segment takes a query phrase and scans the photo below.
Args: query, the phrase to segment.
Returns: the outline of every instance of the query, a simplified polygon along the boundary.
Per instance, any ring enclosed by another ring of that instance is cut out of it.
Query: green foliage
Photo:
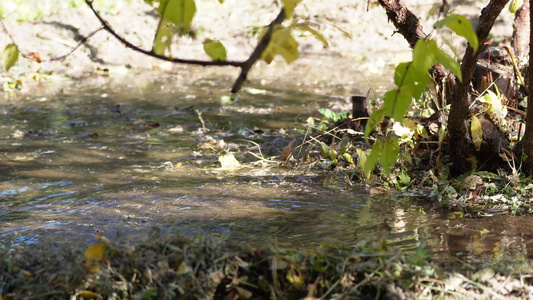
[[[307,23],[294,23],[289,26],[294,30],[297,30],[306,31],[312,34],[312,35],[323,43],[324,48],[328,48],[329,47],[329,43],[324,35],[317,30],[313,28]]]
[[[295,8],[301,1],[302,0],[281,0],[282,3],[285,10],[285,14],[287,19],[291,19]]]
[[[437,63],[441,64],[462,82],[462,75],[460,65],[455,59],[439,48],[436,41],[428,39],[419,39],[413,50],[412,61],[401,63],[395,68],[394,77],[395,89],[386,92],[383,99],[383,108],[373,112],[370,116],[365,129],[365,139],[368,143],[368,138],[371,133],[385,117],[389,117],[395,122],[403,123],[404,117],[407,113],[414,99],[419,99],[425,91],[431,80],[429,70]],[[364,165],[364,171],[365,177],[369,178],[370,173],[375,167],[379,159],[385,174],[389,175],[398,157],[399,151],[399,141],[390,135],[388,138],[376,141]],[[457,34],[466,38],[476,51],[478,44],[477,36],[472,27],[471,23],[464,16],[456,15],[451,15],[434,25],[438,28],[446,26]]]
[[[162,17],[157,30],[153,45],[154,52],[158,54],[164,54],[165,50],[170,47],[174,33],[179,32],[182,34],[186,34],[189,30],[194,16],[196,12],[196,5],[194,0],[145,0],[146,3],[153,6],[158,2],[158,6],[156,10]]]
[[[292,34],[292,29],[283,27],[280,25],[276,25],[274,28],[271,39],[269,44],[263,52],[261,58],[268,64],[270,64],[275,56],[279,54],[284,58],[287,63],[290,63],[295,60],[299,57],[298,43]],[[265,27],[261,32],[258,37],[259,41],[269,29]]]
[[[226,60],[226,50],[223,44],[219,41],[212,40],[208,38],[204,41],[203,46],[204,50],[213,60],[217,61],[222,61]]]
[[[348,116],[348,112],[338,113],[336,113],[326,108],[320,108],[319,107],[318,112],[325,116],[326,118],[335,122],[342,119],[346,118]]]
[[[515,14],[518,9],[522,6],[523,2],[523,0],[511,0],[511,1],[509,5],[509,12],[512,12],[510,13]]]
[[[505,116],[507,115],[507,110],[506,106],[502,105],[501,97],[497,89],[497,93],[496,94],[490,90],[487,90],[483,97],[478,98],[479,101],[487,103],[489,106],[489,112],[496,114],[496,118],[500,124],[503,124]]]
[[[445,26],[452,30],[456,34],[465,38],[466,38],[472,48],[476,52],[478,48],[478,44],[479,44],[476,32],[474,31],[471,23],[465,16],[461,15],[453,14],[449,14],[445,19],[441,20],[435,24],[435,28],[441,28]]]
[[[3,64],[7,72],[14,64],[15,64],[18,59],[19,54],[19,50],[15,44],[8,44],[4,49],[1,58]]]

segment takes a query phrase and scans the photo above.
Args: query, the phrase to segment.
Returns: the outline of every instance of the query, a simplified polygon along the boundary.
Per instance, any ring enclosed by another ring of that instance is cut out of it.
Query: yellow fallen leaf
[[[287,271],[286,277],[287,281],[291,283],[295,288],[300,289],[304,287],[305,285],[305,283],[302,277],[297,274],[292,270],[288,272]]]
[[[179,265],[176,271],[177,275],[183,275],[188,273],[192,271],[191,267],[184,261],[182,261]]]
[[[476,150],[476,151],[480,151],[480,149],[483,139],[483,132],[480,120],[475,116],[472,116],[471,121],[471,132],[472,140],[475,146]]]
[[[79,294],[77,295],[83,299],[103,299],[101,295],[97,293],[88,290],[84,290],[77,293]]]
[[[30,280],[33,276],[33,274],[25,270],[21,270],[21,274],[23,275],[26,280]]]
[[[108,259],[104,256],[106,249],[106,244],[101,243],[90,246],[85,252],[84,257],[85,267],[88,273],[95,273],[100,271],[101,267]]]
[[[253,295],[254,294],[250,291],[246,289],[239,287],[235,287],[236,290],[239,296],[239,298],[246,299],[251,299]]]

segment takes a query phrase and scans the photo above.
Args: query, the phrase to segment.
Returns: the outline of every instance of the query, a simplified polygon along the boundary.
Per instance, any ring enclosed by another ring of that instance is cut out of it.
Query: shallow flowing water
[[[532,218],[499,215],[488,218],[449,220],[446,213],[414,205],[410,199],[367,195],[357,187],[349,187],[335,176],[297,171],[275,164],[263,164],[251,154],[236,158],[249,163],[244,168],[234,172],[219,170],[218,155],[270,139],[275,148],[256,154],[278,154],[293,136],[301,133],[309,116],[317,116],[316,109],[322,107],[348,107],[340,97],[331,97],[321,90],[306,93],[275,89],[267,85],[245,90],[236,101],[227,98],[229,82],[206,80],[175,85],[170,79],[118,85],[105,81],[88,84],[61,84],[64,89],[53,92],[42,86],[43,95],[7,96],[0,102],[0,241],[25,245],[44,241],[91,243],[98,232],[112,238],[118,235],[129,238],[140,237],[156,227],[166,230],[177,230],[186,234],[209,233],[238,242],[277,243],[307,246],[336,243],[351,245],[363,240],[386,239],[389,247],[413,250],[425,242],[435,254],[465,257],[493,254],[495,248],[527,252],[533,238]]]

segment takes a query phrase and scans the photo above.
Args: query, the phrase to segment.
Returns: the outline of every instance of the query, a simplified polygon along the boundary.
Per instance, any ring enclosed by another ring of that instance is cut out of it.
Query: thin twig
[[[93,5],[93,0],[85,0],[86,4],[88,5],[100,22],[106,31],[108,32],[128,48],[146,55],[166,61],[185,64],[205,66],[230,66],[239,67],[243,68],[245,62],[229,61],[209,61],[199,60],[183,59],[172,57],[167,56],[155,53],[153,50],[148,51],[137,46],[133,44],[117,33],[111,26],[96,10]]]
[[[17,50],[18,49],[21,56],[26,59],[40,63],[44,62],[57,61],[62,60],[73,53],[75,51],[83,44],[87,42],[91,37],[104,28],[105,27],[100,27],[81,39],[78,44],[74,47],[66,54],[44,60],[31,55],[32,54],[26,54],[20,50],[20,48],[11,34],[8,29],[2,18],[0,18],[0,22],[5,32],[9,37],[12,43],[17,46]]]

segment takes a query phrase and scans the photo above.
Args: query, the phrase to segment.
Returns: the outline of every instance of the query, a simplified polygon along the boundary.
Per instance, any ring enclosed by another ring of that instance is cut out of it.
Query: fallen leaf
[[[33,274],[25,270],[21,270],[21,274],[23,275],[26,280],[31,280],[29,279],[33,278]]]
[[[101,243],[90,246],[85,252],[84,255],[85,268],[88,273],[95,273],[101,270],[101,266],[108,260],[104,255],[106,248],[106,244]]]
[[[282,150],[281,156],[284,160],[288,160],[292,153],[292,147],[295,141],[295,139],[291,140],[293,141],[288,142],[290,143]]]
[[[233,170],[239,167],[241,165],[240,164],[236,159],[233,154],[225,154],[227,155],[220,156],[218,159],[221,165],[221,168],[224,169],[229,170]]]
[[[83,299],[103,299],[101,295],[97,293],[91,291],[85,290],[78,292],[78,296],[79,296]]]

